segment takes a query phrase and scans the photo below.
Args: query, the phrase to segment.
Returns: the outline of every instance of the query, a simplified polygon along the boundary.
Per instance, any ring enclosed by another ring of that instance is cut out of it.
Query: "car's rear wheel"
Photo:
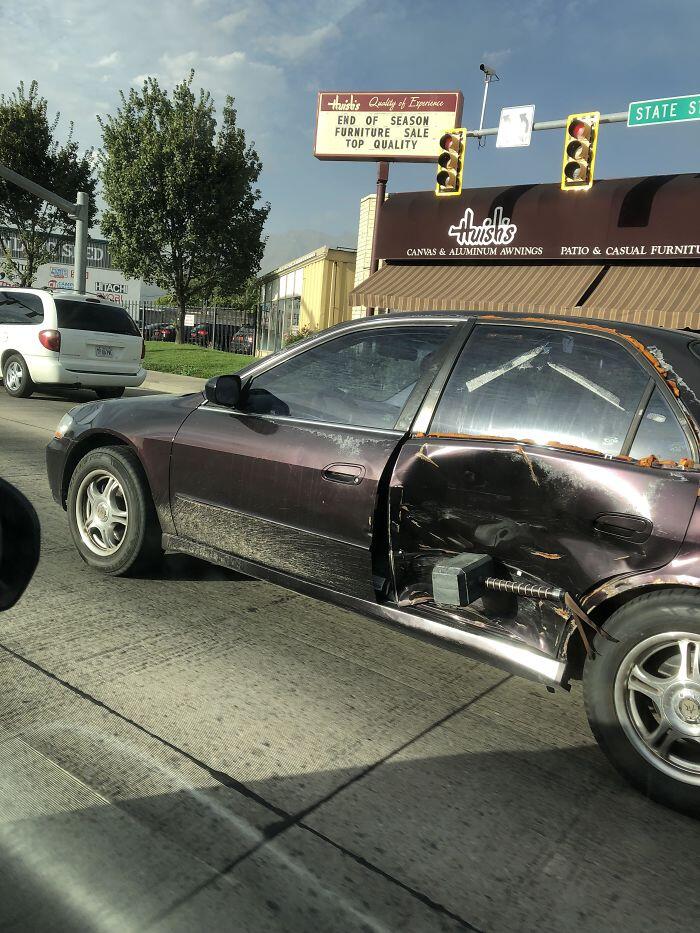
[[[616,768],[641,791],[656,800],[681,811],[700,816],[700,592],[671,589],[638,597],[612,614],[605,627],[618,641],[614,643],[596,639],[597,656],[586,661],[584,672],[584,699],[591,729],[604,752]]]
[[[11,354],[6,358],[3,368],[3,382],[6,392],[13,397],[24,398],[31,396],[35,388],[28,369],[26,362],[20,354]]]
[[[124,395],[125,387],[120,386],[116,387],[100,387],[93,389],[99,398],[103,399],[120,398]]]
[[[84,561],[90,565],[112,575],[119,575],[138,572],[153,564],[162,554],[160,543],[160,527],[147,483],[136,455],[127,447],[116,446],[95,449],[82,458],[74,470],[68,487],[67,508],[70,529],[75,545]]]

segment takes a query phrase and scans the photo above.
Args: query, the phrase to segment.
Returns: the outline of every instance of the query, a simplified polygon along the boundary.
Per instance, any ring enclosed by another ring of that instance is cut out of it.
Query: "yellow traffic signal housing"
[[[464,156],[466,145],[466,128],[455,128],[444,133],[439,142],[440,150],[436,180],[435,195],[439,197],[455,196],[461,194],[464,163]]]
[[[562,167],[561,190],[587,190],[591,188],[594,178],[594,170],[600,118],[600,112],[588,112],[570,115],[567,119]]]

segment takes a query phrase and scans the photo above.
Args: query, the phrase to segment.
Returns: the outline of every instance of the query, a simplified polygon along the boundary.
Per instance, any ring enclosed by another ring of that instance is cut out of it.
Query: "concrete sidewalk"
[[[147,378],[139,389],[176,394],[176,395],[203,391],[206,380],[199,378],[173,374],[153,371],[147,371]]]

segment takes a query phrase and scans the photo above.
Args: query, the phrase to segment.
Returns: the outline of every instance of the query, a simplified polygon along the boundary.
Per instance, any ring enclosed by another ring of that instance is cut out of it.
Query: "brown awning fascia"
[[[387,264],[350,292],[350,304],[410,312],[462,310],[532,312],[547,314],[575,313],[577,303],[602,269],[601,265],[572,266],[564,265],[526,265],[512,266],[490,265],[473,266],[397,265]]]
[[[589,318],[618,320],[624,322],[674,328],[700,328],[700,266],[621,266],[609,268],[589,298],[576,313]]]

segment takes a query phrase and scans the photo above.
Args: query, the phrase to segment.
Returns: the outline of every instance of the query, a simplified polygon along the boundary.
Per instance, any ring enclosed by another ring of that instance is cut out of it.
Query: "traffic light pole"
[[[88,230],[89,198],[87,192],[78,192],[76,204],[71,202],[17,173],[0,163],[0,177],[53,205],[76,221],[75,244],[74,250],[75,280],[74,290],[79,294],[85,294]]]
[[[535,122],[533,126],[533,131],[564,129],[567,125],[567,119],[549,121]],[[627,123],[628,117],[628,111],[620,112],[601,115],[599,122],[601,124],[619,123],[622,122]],[[489,128],[474,130],[467,130],[466,137],[479,138],[498,134],[498,127]]]
[[[379,227],[386,194],[386,189],[389,172],[389,163],[385,161],[379,161],[377,165],[376,197],[370,265],[370,275],[378,270],[378,261],[377,248]],[[373,316],[375,312],[375,308],[368,308],[365,316]]]

